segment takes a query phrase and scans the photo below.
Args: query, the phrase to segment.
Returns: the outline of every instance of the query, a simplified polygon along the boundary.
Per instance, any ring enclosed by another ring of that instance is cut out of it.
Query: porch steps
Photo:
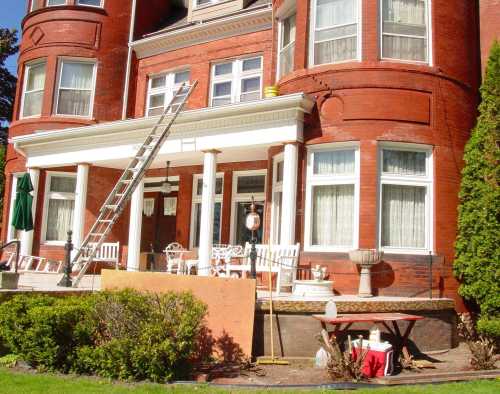
[[[108,236],[113,226],[118,220],[128,202],[154,160],[162,146],[169,136],[171,127],[199,82],[195,81],[191,84],[183,83],[179,88],[141,146],[131,160],[100,209],[98,217],[86,236],[72,261],[73,271],[79,271],[73,281],[73,287],[78,287],[85,274],[95,257],[97,252]],[[175,104],[175,111],[170,112]]]

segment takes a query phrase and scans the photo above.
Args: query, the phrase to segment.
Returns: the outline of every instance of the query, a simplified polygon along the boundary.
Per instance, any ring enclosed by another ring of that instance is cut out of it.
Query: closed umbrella
[[[32,207],[33,197],[30,193],[34,190],[29,174],[25,173],[18,181],[16,195],[13,217],[11,225],[18,230],[30,231],[33,230],[33,226]]]

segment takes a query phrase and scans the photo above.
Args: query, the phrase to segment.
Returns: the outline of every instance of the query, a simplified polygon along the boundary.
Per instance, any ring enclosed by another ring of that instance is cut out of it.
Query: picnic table
[[[408,339],[416,322],[425,318],[421,316],[399,313],[362,313],[360,314],[340,314],[335,317],[331,317],[324,315],[313,315],[313,318],[319,320],[323,329],[329,333],[330,338],[344,335],[347,330],[355,323],[370,323],[379,324],[385,327],[390,334],[395,337],[397,343],[394,345],[396,356],[402,354],[406,361],[411,361],[411,357],[407,347],[408,343]],[[403,333],[402,332],[398,322],[410,322]],[[326,325],[333,325],[334,330],[329,332]]]

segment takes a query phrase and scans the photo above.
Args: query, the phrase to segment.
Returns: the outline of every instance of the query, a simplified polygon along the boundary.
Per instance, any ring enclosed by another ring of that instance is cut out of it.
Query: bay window
[[[265,199],[266,170],[258,170],[254,171],[247,171],[235,172],[233,175],[233,192],[232,199],[233,203],[232,216],[231,244],[240,245],[244,246],[246,242],[250,242],[251,237],[251,233],[246,227],[245,222],[253,196],[255,203],[257,212],[261,220],[261,225],[255,234],[258,244],[262,243],[264,222],[263,219]]]
[[[403,146],[399,147],[387,145],[381,148],[380,189],[380,245],[385,251],[404,252],[428,252],[431,248],[431,212],[432,182],[431,153],[430,149]]]
[[[357,247],[358,240],[359,162],[359,150],[357,146],[350,144],[339,143],[316,146],[309,149],[306,188],[305,249],[312,251],[348,251]]]
[[[190,70],[181,70],[178,71],[156,75],[149,78],[148,85],[147,105],[146,112],[148,116],[161,115],[183,83],[188,82],[190,77]],[[180,93],[171,107],[170,112],[175,112],[182,101],[190,89],[186,86]]]
[[[249,101],[261,99],[262,83],[262,56],[226,61],[212,65],[211,80],[211,106],[216,106]]]
[[[46,61],[26,65],[25,70],[22,102],[21,117],[23,118],[27,117],[40,116],[42,111],[42,107],[46,72]]]
[[[76,174],[60,173],[54,173],[48,172],[45,190],[44,213],[43,228],[42,232],[43,236],[43,241],[47,243],[63,244],[67,238],[67,231],[72,230],[75,200],[76,180]]]
[[[360,0],[311,0],[312,10],[310,61],[311,65],[316,65],[334,63],[360,59],[360,39],[361,35],[360,30]]]
[[[203,179],[203,175],[199,174],[194,175],[191,220],[191,234],[190,238],[191,248],[198,248],[200,239],[200,231],[201,209],[202,201]],[[222,206],[223,194],[223,173],[216,175],[215,197],[214,206],[214,214],[213,235],[212,240],[214,244],[219,244],[221,235]]]
[[[294,14],[287,17],[280,21],[279,56],[279,68],[278,77],[281,77],[293,71],[294,67],[295,42],[296,30],[296,15]]]
[[[59,78],[56,95],[56,114],[61,115],[91,117],[92,112],[92,107],[95,85],[96,64],[92,61],[87,61],[63,59],[60,62]]]
[[[429,62],[429,0],[381,0],[381,12],[382,18],[381,25],[382,39],[381,37],[382,54],[382,58],[410,61]]]

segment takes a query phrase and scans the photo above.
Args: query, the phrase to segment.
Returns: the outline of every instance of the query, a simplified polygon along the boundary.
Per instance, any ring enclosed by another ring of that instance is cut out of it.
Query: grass
[[[230,392],[269,393],[278,393],[305,392],[324,393],[328,391],[319,389],[315,390],[254,390],[246,389],[238,390],[199,385],[163,385],[139,383],[131,384],[115,383],[100,379],[52,375],[48,374],[22,373],[0,368],[0,393],[5,394],[102,394],[135,394],[176,393],[204,393],[213,394]],[[342,391],[343,394],[438,394],[457,394],[461,393],[474,394],[496,394],[500,392],[500,380],[479,381],[428,386],[400,387],[376,389],[366,389],[354,391]]]

